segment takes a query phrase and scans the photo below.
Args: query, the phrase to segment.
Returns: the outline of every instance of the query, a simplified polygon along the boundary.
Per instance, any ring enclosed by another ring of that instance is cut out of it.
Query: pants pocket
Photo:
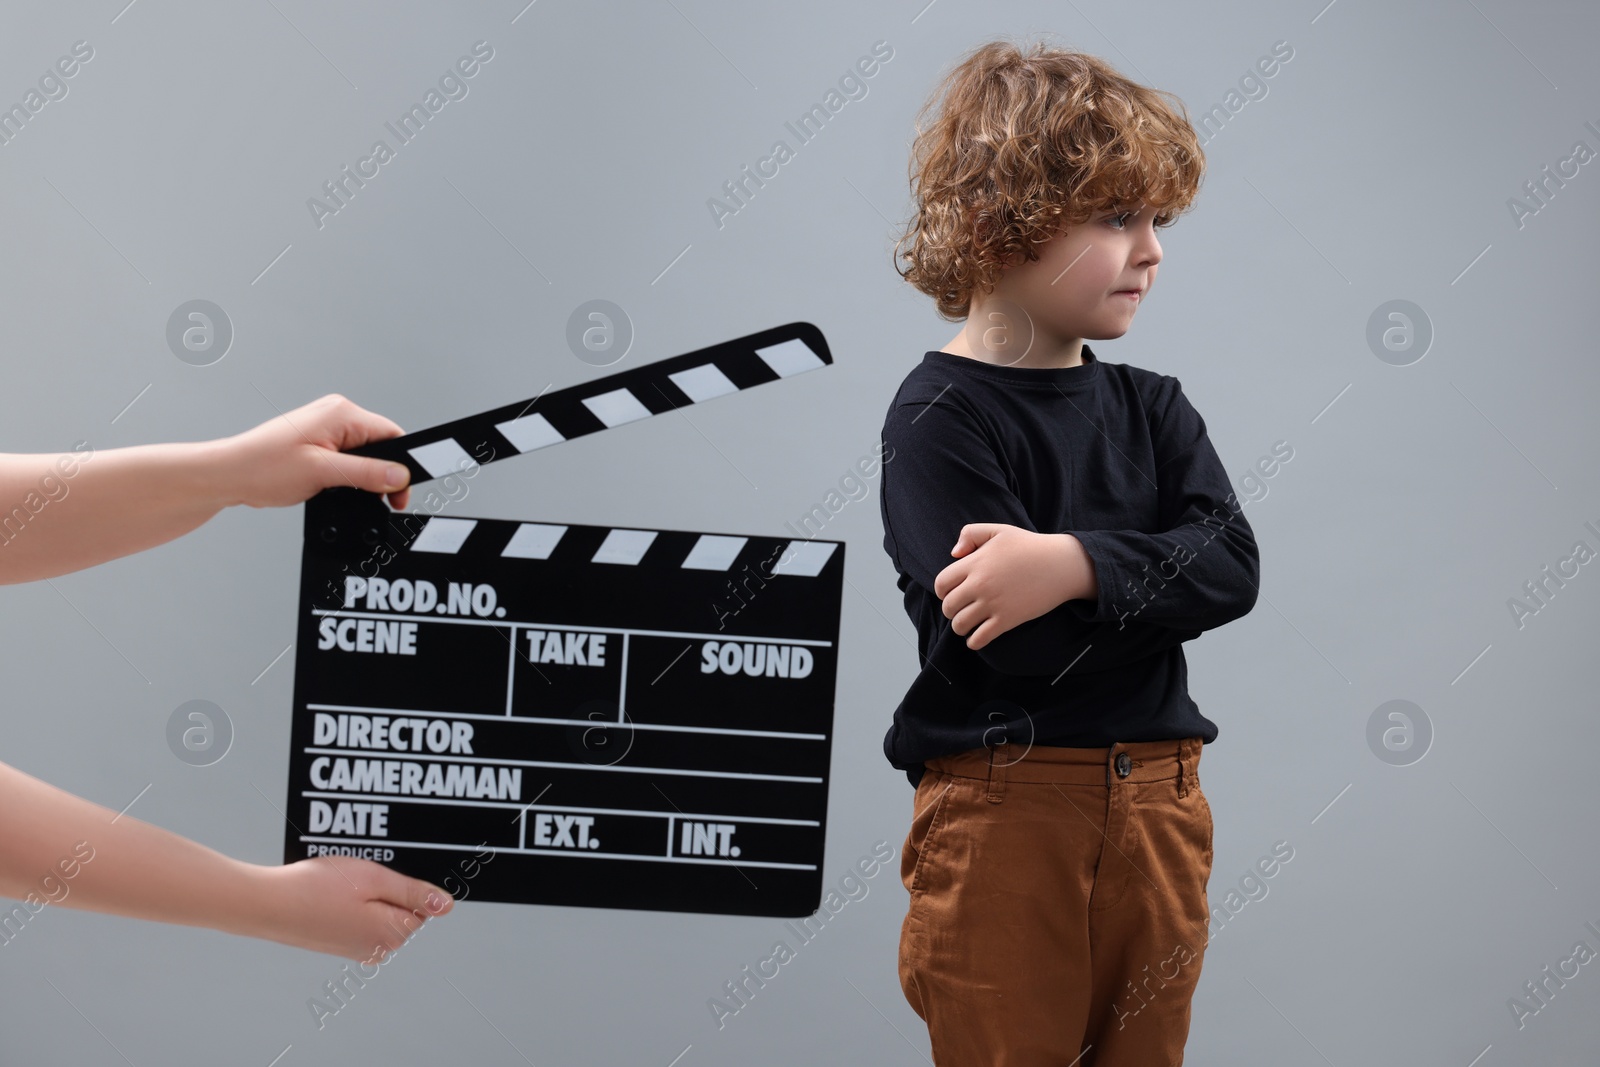
[[[1201,852],[1198,859],[1201,866],[1201,876],[1199,880],[1199,890],[1205,937],[1209,942],[1210,912],[1208,888],[1212,870],[1214,851],[1214,822],[1211,807],[1197,780],[1192,787],[1195,813],[1198,817]]]
[[[1211,808],[1197,775],[1190,784],[1190,790],[1193,796],[1194,804],[1201,818],[1204,837],[1205,852],[1208,857],[1212,854],[1214,841],[1214,822]]]
[[[917,790],[912,823],[902,851],[901,866],[902,882],[914,899],[923,882],[927,856],[936,845],[938,833],[944,822],[950,796],[957,781],[946,772],[930,769],[925,772]]]
[[[930,857],[936,848],[940,831],[946,821],[951,797],[958,780],[944,772],[928,769],[918,784],[912,822],[901,855],[901,879],[910,894],[910,902],[901,928],[898,967],[901,986],[908,1003],[918,1015],[927,1020],[927,1011],[920,983],[927,957],[926,931],[922,918],[924,898],[921,892],[926,879]]]

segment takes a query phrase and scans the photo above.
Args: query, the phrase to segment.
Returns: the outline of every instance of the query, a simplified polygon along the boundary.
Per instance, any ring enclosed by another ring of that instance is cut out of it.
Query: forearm
[[[1068,663],[1077,663],[1083,673],[1139,659],[1173,643],[1147,633],[1114,633],[1115,627],[1080,619],[1063,605],[1071,600],[1098,596],[1098,586],[1092,562],[1081,543],[1071,534],[1033,534],[1023,543],[1031,552],[1020,565],[988,574],[985,594],[1001,602],[1027,597],[1030,613],[1043,605],[1043,612],[1005,629],[976,651],[995,669],[1012,674],[1056,674]],[[978,550],[1005,551],[996,542]]]
[[[219,441],[143,445],[97,451],[51,454],[0,454],[0,585],[35,580],[88,567],[170,541],[202,525],[229,502],[221,490]]]
[[[993,668],[1007,674],[1056,676],[1068,668],[1075,674],[1087,674],[1127,665],[1165,651],[1201,635],[1199,631],[1163,627],[1135,620],[1121,626],[1116,622],[1101,623],[1080,621],[1070,610],[1058,608],[1040,617],[1023,623],[997,636],[977,653]]]
[[[1049,550],[1040,564],[1004,580],[990,579],[989,594],[997,599],[1008,599],[1026,592],[1030,595],[1039,594],[1048,605],[1046,612],[1053,611],[1068,600],[1096,599],[1099,589],[1092,560],[1081,542],[1072,533],[1035,534]]]
[[[30,895],[62,906],[257,936],[271,923],[271,900],[266,884],[269,869],[232,859],[198,843],[78,797],[4,764],[0,764],[0,897],[26,901]]]
[[[1191,522],[1154,534],[1131,530],[1078,532],[1087,553],[1091,553],[1101,582],[1097,594],[1074,601],[1069,610],[1085,621],[1125,623],[1135,619],[1179,629],[1204,631],[1221,626],[1249,612],[1256,601],[1259,581],[1259,558],[1252,531],[1240,512],[1226,522]]]
[[[1008,600],[1025,595],[1047,604],[1045,611],[1052,611],[1068,600],[1096,598],[1099,590],[1092,560],[1081,542],[1072,533],[1030,534],[1046,549],[1042,554],[1030,546],[1024,568],[988,575],[986,587],[987,595],[997,600]]]

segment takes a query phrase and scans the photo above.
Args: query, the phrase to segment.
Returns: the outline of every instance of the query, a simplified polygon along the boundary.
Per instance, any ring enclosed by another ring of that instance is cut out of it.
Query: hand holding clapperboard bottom
[[[385,494],[398,510],[411,498],[407,482],[444,450],[410,448],[399,465],[363,453],[379,450],[404,431],[389,420],[331,394],[228,439],[0,457],[0,500],[18,502],[0,518],[0,585],[55,577],[153,547],[190,532],[228,505],[287,506],[307,501],[307,528],[320,539],[328,515],[361,519],[325,535],[332,540],[307,540],[297,656],[295,745],[313,746],[319,713],[298,702],[304,687],[331,683],[306,663],[319,653],[320,623],[307,623],[316,576],[367,578],[360,609],[334,623],[334,643],[348,659],[394,661],[410,654],[359,650],[404,639],[419,659],[440,649],[469,649],[472,635],[515,632],[526,649],[546,635],[521,668],[548,677],[551,692],[531,699],[505,682],[512,704],[504,723],[439,703],[451,690],[420,683],[396,714],[335,711],[334,746],[386,765],[345,764],[351,783],[380,790],[364,813],[365,840],[392,844],[337,846],[307,857],[303,836],[343,839],[353,813],[333,814],[324,834],[310,834],[316,755],[292,757],[286,861],[283,867],[245,863],[0,763],[0,896],[17,902],[0,916],[0,949],[48,904],[239,933],[369,963],[387,959],[427,917],[452,910],[446,879],[486,898],[755,912],[725,882],[648,877],[633,870],[700,867],[736,879],[742,870],[766,888],[769,876],[789,879],[789,904],[799,915],[818,895],[843,546],[655,530],[608,531],[597,545],[596,528],[391,515],[374,494]],[[586,585],[582,566],[545,578],[547,586],[508,584],[494,567],[455,578],[447,565],[408,569],[403,558],[482,560],[483,533],[528,528],[505,558],[565,564],[574,550],[592,547],[587,565],[613,564],[644,575],[661,554],[687,544],[676,564],[696,578],[767,547],[776,564],[738,571],[741,602],[719,587],[720,611],[736,613],[726,634],[708,602],[696,635],[715,634],[719,652],[693,660],[687,655],[660,679],[706,669],[728,686],[719,705],[679,679],[678,717],[698,723],[663,722],[671,708],[625,706],[622,669],[660,658],[650,645],[685,632],[665,625],[662,609],[707,593],[689,579]],[[574,422],[577,412],[555,410],[575,399],[607,427],[631,411],[617,384],[651,390],[636,399],[649,415],[832,362],[820,333],[799,323],[550,395],[520,416],[549,410],[550,431],[572,436],[602,428]],[[583,840],[594,858],[571,866],[610,866],[629,872],[594,881],[537,866]],[[358,565],[380,544],[395,555],[386,574],[331,565],[352,536],[363,548]],[[544,772],[543,799],[506,802],[517,809],[489,808],[517,779],[501,769]],[[409,639],[379,624],[444,595],[443,610]],[[481,811],[515,816],[519,852],[476,830]],[[538,446],[529,420],[509,428],[518,438],[471,438],[508,454]],[[618,684],[610,699],[587,695],[577,652]],[[524,588],[547,588],[558,618],[527,613]],[[797,681],[808,693],[773,695],[741,688],[771,681]],[[378,807],[436,805],[427,818],[398,815],[380,821]],[[431,832],[428,848],[393,844],[399,827]],[[414,788],[436,776],[465,798],[424,796]],[[391,784],[387,762],[445,764],[437,776],[398,769]],[[652,821],[661,835],[652,854],[628,820]],[[346,854],[363,848],[394,848],[391,866]],[[650,734],[667,743],[636,744],[619,755],[611,742]],[[581,788],[584,772],[629,784]],[[491,860],[468,880],[462,860]],[[660,784],[653,807],[636,786]],[[783,588],[811,569],[803,592]],[[372,692],[343,693],[372,707]],[[382,670],[351,666],[344,678]],[[618,713],[602,726],[596,708]],[[466,707],[482,694],[458,693]]]

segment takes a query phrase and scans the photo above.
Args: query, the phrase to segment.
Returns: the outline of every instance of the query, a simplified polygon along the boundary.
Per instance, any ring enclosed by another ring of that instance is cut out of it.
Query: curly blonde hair
[[[967,317],[975,291],[990,291],[1005,268],[1021,258],[1038,259],[1037,248],[1063,229],[1107,213],[1144,204],[1157,211],[1156,226],[1169,226],[1195,199],[1204,167],[1203,151],[1183,105],[1174,95],[1129,81],[1098,57],[1035,43],[1024,50],[1005,40],[994,40],[974,49],[948,73],[918,114],[909,170],[916,213],[895,245],[895,269],[905,280],[934,299],[940,316],[953,321]]]

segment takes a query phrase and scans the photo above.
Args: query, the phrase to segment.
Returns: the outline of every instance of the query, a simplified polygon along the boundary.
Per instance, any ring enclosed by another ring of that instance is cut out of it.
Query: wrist
[[[238,467],[234,457],[232,437],[214,440],[189,443],[180,446],[189,451],[186,459],[191,473],[192,483],[198,497],[215,510],[219,511],[244,502],[237,492],[238,480],[234,473]]]
[[[1080,540],[1068,532],[1054,535],[1063,539],[1066,558],[1063,583],[1064,600],[1096,599],[1098,591],[1091,562]]]
[[[225,887],[220,895],[229,902],[226,913],[220,917],[219,928],[233,934],[278,941],[279,932],[286,928],[285,907],[281,892],[277,888],[275,875],[284,868],[255,864],[226,857],[230,868]]]

